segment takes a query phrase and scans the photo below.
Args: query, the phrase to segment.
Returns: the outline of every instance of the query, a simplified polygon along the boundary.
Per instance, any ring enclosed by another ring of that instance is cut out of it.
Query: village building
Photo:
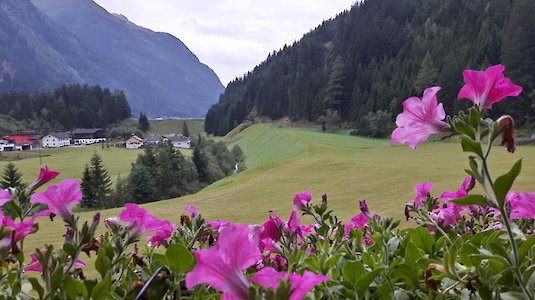
[[[144,145],[147,146],[154,146],[159,144],[162,143],[163,140],[161,136],[155,135],[148,135],[144,140]]]
[[[13,150],[33,150],[35,145],[38,145],[40,140],[40,134],[36,132],[23,132],[21,133],[15,133],[3,135],[1,139],[9,141],[6,143],[15,145]],[[11,150],[3,150],[6,151],[13,151]],[[9,148],[10,146],[6,147]]]
[[[100,128],[79,128],[72,131],[72,138],[75,145],[88,145],[96,143],[102,143],[106,141],[106,137],[107,135],[105,130]]]
[[[191,147],[191,141],[190,137],[186,136],[178,135],[172,135],[168,137],[167,140],[172,143],[173,147],[186,149],[190,149]]]
[[[14,142],[11,141],[6,139],[0,139],[0,152],[9,151],[13,151],[15,150],[15,146]]]
[[[62,147],[71,145],[71,139],[69,134],[65,132],[49,132],[48,134],[42,137],[41,142],[41,143],[43,147],[52,148]]]
[[[128,139],[127,139],[125,144],[127,149],[137,149],[143,146],[143,139],[135,135],[133,135]]]

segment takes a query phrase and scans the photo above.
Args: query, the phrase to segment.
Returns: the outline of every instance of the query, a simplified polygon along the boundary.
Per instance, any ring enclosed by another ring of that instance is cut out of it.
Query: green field
[[[413,198],[413,185],[429,180],[434,183],[433,194],[439,196],[443,190],[456,190],[465,176],[463,169],[467,167],[467,160],[457,143],[434,142],[421,144],[415,151],[403,145],[390,147],[388,140],[364,138],[299,129],[281,128],[271,125],[254,125],[237,136],[236,143],[241,146],[247,158],[248,170],[217,182],[198,193],[180,198],[146,204],[144,207],[157,216],[178,223],[180,215],[188,204],[195,204],[207,219],[225,219],[237,222],[261,223],[266,217],[270,209],[287,218],[292,208],[291,200],[295,192],[308,191],[313,194],[313,201],[319,201],[322,193],[328,193],[330,206],[344,222],[358,212],[358,199],[367,199],[372,211],[402,220],[404,204]],[[519,146],[515,154],[511,154],[501,147],[495,148],[491,168],[495,175],[504,172],[519,158],[524,157],[522,172],[513,188],[518,191],[535,191],[535,146]],[[45,243],[61,243],[64,225],[58,220],[52,223],[43,218],[39,233],[29,237],[27,244],[30,248],[37,247]],[[102,153],[106,165],[113,173],[126,172],[130,163],[124,162],[126,155],[132,155],[132,160],[137,153],[119,149],[105,149]],[[62,169],[61,165],[74,164],[83,165],[93,151],[86,151],[86,158],[71,159],[68,155],[47,157],[50,164],[56,158],[57,170]],[[103,210],[103,218],[118,215],[120,209]],[[83,212],[78,215],[83,219],[90,219],[94,212]],[[17,163],[30,163],[31,158]],[[120,157],[123,162],[113,164]],[[64,172],[76,168],[69,166]],[[24,170],[30,166],[23,165]],[[33,160],[36,169],[38,164]]]
[[[165,120],[149,120],[150,127],[149,130],[149,134],[166,135],[173,134],[182,134],[183,123],[186,122],[191,135],[193,136],[204,132],[204,119],[167,119]]]

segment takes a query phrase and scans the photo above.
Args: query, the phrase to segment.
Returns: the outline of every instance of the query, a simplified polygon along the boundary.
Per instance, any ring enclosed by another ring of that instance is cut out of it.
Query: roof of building
[[[69,139],[70,137],[70,135],[68,133],[64,132],[49,132],[47,135],[53,136],[58,138],[59,139]]]
[[[163,137],[155,135],[149,135],[151,136],[147,136],[144,140],[146,142],[161,141]]]
[[[78,128],[72,131],[73,134],[93,134],[99,131],[101,131],[104,129],[100,128]]]
[[[127,139],[127,142],[133,139],[134,140],[138,142],[143,142],[143,139],[135,135],[132,135],[131,137]]]
[[[169,136],[168,139],[171,142],[185,142],[190,141],[190,137],[186,136],[171,135],[173,136]]]

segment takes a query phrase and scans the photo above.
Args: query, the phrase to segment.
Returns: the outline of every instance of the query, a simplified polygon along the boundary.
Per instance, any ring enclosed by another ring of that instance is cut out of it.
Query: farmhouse
[[[7,134],[1,137],[4,140],[8,140],[7,144],[14,144],[14,150],[33,150],[35,145],[39,143],[40,134],[36,132],[24,132],[20,133]],[[6,149],[5,151],[11,151]]]
[[[41,142],[43,147],[54,148],[67,146],[71,145],[71,141],[70,136],[68,133],[64,132],[49,132],[48,134],[42,137]]]
[[[172,135],[168,137],[168,141],[172,143],[173,145],[173,147],[186,149],[190,149],[191,147],[191,141],[190,137],[186,136]]]
[[[0,139],[0,152],[7,151],[14,151],[15,149],[15,144],[11,141],[4,139]]]
[[[133,135],[128,139],[126,140],[126,144],[125,144],[127,149],[137,149],[143,146],[143,139],[135,135]]]
[[[147,146],[151,146],[160,144],[162,141],[162,137],[155,135],[149,135],[151,136],[147,136],[144,140],[144,145]]]
[[[75,145],[85,145],[97,143],[101,143],[106,141],[106,133],[104,129],[98,128],[79,128],[72,131],[72,137]]]

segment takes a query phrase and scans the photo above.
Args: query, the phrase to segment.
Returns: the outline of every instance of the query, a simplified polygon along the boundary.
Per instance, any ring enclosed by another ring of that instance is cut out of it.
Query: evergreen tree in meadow
[[[145,165],[139,163],[135,163],[132,167],[131,171],[128,178],[128,183],[129,193],[133,202],[138,203],[143,203],[150,202],[156,200],[154,196],[155,190],[155,185],[154,178],[151,174],[148,169]]]
[[[186,121],[184,120],[182,128],[182,135],[185,136],[189,137],[190,136],[190,132]]]
[[[141,112],[139,117],[138,120],[139,129],[143,132],[147,132],[149,130],[150,126],[147,116],[142,112]]]
[[[27,186],[26,185],[22,180],[22,172],[11,162],[10,162],[4,167],[0,181],[0,185],[2,188],[17,187],[23,188]]]
[[[112,183],[109,175],[102,162],[100,155],[94,153],[91,159],[90,164],[85,166],[82,177],[81,187],[83,194],[82,207],[93,208],[108,208],[114,206],[110,202],[109,203]]]

